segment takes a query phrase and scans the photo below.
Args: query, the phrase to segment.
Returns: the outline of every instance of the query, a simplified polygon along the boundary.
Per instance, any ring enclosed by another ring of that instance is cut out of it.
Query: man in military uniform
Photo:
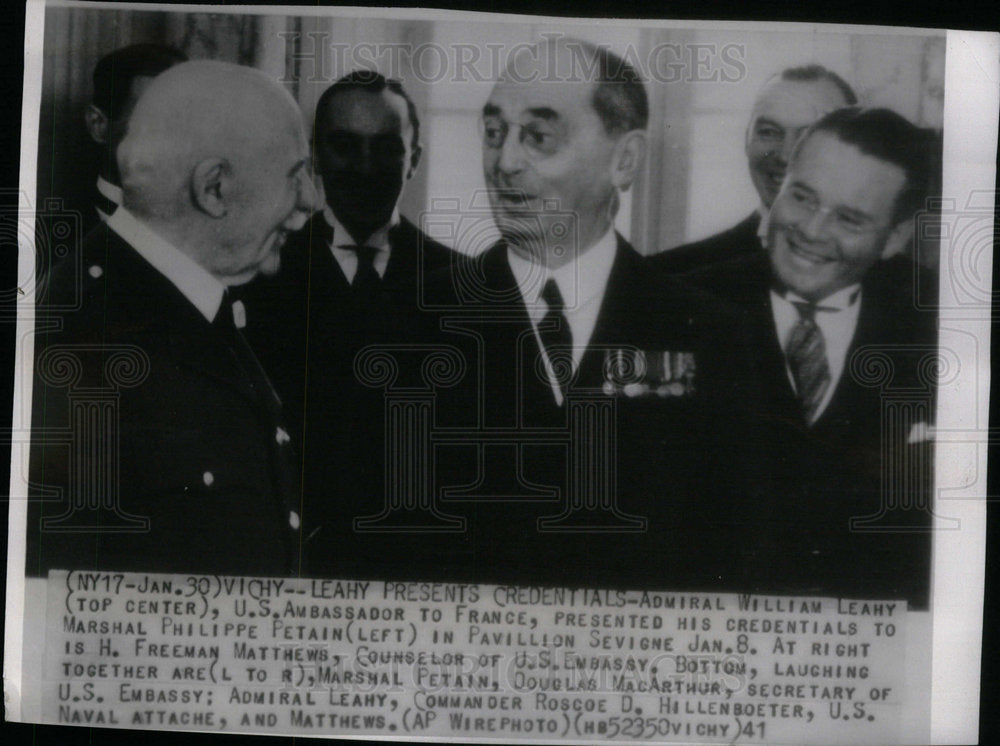
[[[302,227],[317,197],[307,170],[308,149],[298,108],[285,90],[255,69],[204,61],[182,63],[153,80],[137,105],[118,153],[124,203],[82,244],[83,276],[74,274],[75,263],[63,263],[52,272],[39,312],[36,351],[27,572],[42,574],[51,568],[273,575],[294,572],[300,518],[288,452],[291,444],[280,401],[243,336],[246,309],[232,301],[228,288],[247,282],[260,272],[275,272],[284,235]]]

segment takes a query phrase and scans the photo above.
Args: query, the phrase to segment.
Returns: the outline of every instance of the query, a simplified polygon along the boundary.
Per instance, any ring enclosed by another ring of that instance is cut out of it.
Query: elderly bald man
[[[71,309],[37,334],[31,481],[34,494],[50,496],[30,511],[28,573],[42,573],[53,568],[275,575],[293,572],[299,522],[281,403],[243,336],[245,313],[227,289],[277,268],[284,235],[302,227],[317,198],[307,168],[308,149],[297,105],[285,90],[258,70],[203,60],[181,64],[155,78],[138,102],[117,155],[123,183],[123,205],[84,242],[80,273],[65,265],[52,272],[46,300],[49,309]],[[46,436],[54,432],[68,433],[62,444]]]

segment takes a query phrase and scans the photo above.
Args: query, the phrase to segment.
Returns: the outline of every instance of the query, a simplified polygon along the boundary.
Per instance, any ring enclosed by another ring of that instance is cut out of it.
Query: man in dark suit
[[[810,128],[793,152],[785,180],[771,210],[767,252],[754,253],[691,275],[694,280],[744,308],[751,319],[754,343],[745,353],[759,360],[760,489],[755,530],[760,535],[760,561],[752,577],[766,590],[906,599],[918,606],[926,605],[929,584],[930,470],[929,426],[932,422],[936,328],[934,313],[918,308],[915,289],[922,278],[911,261],[897,255],[913,238],[914,213],[922,207],[927,184],[929,155],[921,131],[891,110],[854,108],[831,112]]]
[[[661,253],[651,263],[667,272],[686,272],[714,263],[761,250],[761,218],[770,208],[780,187],[792,149],[804,130],[824,114],[839,107],[855,105],[857,98],[851,87],[837,74],[818,64],[785,69],[767,81],[755,100],[745,137],[745,149],[751,178],[760,200],[760,206],[736,225],[720,233]]]
[[[522,52],[497,84],[482,110],[483,164],[493,216],[503,238],[477,259],[473,273],[457,288],[469,317],[458,321],[479,344],[470,360],[479,361],[474,401],[464,408],[479,431],[452,447],[475,463],[465,479],[444,477],[447,512],[465,518],[473,550],[454,561],[466,575],[490,582],[634,587],[738,587],[727,493],[712,488],[712,477],[725,472],[709,464],[727,452],[723,444],[732,429],[737,368],[725,361],[726,339],[739,338],[738,324],[718,304],[672,280],[665,286],[654,281],[642,256],[613,228],[620,193],[630,187],[643,161],[648,107],[644,85],[634,69],[612,53],[583,42],[561,39]]]
[[[296,551],[300,518],[281,403],[244,338],[245,310],[227,291],[263,272],[275,272],[284,235],[301,227],[317,199],[307,169],[308,151],[298,108],[285,90],[257,70],[216,62],[181,63],[152,81],[135,109],[117,155],[123,182],[123,205],[84,241],[81,275],[72,261],[53,270],[38,311],[27,572],[43,574],[52,568],[274,575],[297,572]]]
[[[84,233],[110,216],[121,203],[121,180],[115,155],[115,151],[125,134],[130,115],[143,91],[156,76],[173,66],[188,59],[183,53],[171,47],[157,44],[135,44],[114,51],[100,58],[93,72],[93,98],[83,114],[88,134],[99,150],[99,167],[97,179],[88,200],[89,204],[84,213]]]
[[[247,289],[246,300],[251,318],[261,321],[250,338],[286,403],[293,425],[302,435],[305,552],[312,574],[329,575],[369,571],[391,552],[378,535],[356,535],[353,519],[379,512],[385,493],[386,406],[383,390],[367,385],[355,368],[355,357],[367,346],[434,345],[441,341],[432,307],[439,304],[441,293],[449,293],[451,269],[466,260],[432,239],[399,213],[398,205],[404,186],[420,163],[419,120],[415,106],[399,82],[367,70],[349,74],[329,87],[317,102],[314,127],[314,161],[323,185],[326,203],[284,247],[281,271],[274,277],[262,278]],[[420,362],[402,365],[400,385],[421,376]]]

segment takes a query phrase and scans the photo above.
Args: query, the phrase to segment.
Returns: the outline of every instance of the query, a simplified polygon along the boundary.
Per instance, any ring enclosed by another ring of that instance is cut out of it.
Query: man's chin
[[[390,220],[396,202],[387,203],[376,201],[365,196],[351,194],[342,199],[333,199],[328,201],[334,216],[346,227],[373,231],[383,226]]]
[[[544,237],[540,231],[540,225],[536,215],[535,220],[522,220],[508,216],[498,216],[495,220],[502,236],[507,243],[527,248],[541,246],[544,242]]]

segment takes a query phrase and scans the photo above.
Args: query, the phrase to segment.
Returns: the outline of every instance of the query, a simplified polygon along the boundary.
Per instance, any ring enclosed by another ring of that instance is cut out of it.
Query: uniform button
[[[98,265],[91,265],[88,269],[88,273],[92,278],[96,279],[100,278],[103,274],[103,269]]]
[[[298,530],[300,527],[300,517],[296,511],[289,511],[289,524],[293,530]]]
[[[276,442],[280,445],[290,442],[291,438],[285,429],[281,427],[277,427],[275,435]]]
[[[205,471],[203,474],[203,481],[206,486],[211,486],[214,482],[214,475],[209,471]]]
[[[238,300],[232,303],[232,309],[234,324],[238,329],[242,329],[246,327],[246,311],[243,302]]]

